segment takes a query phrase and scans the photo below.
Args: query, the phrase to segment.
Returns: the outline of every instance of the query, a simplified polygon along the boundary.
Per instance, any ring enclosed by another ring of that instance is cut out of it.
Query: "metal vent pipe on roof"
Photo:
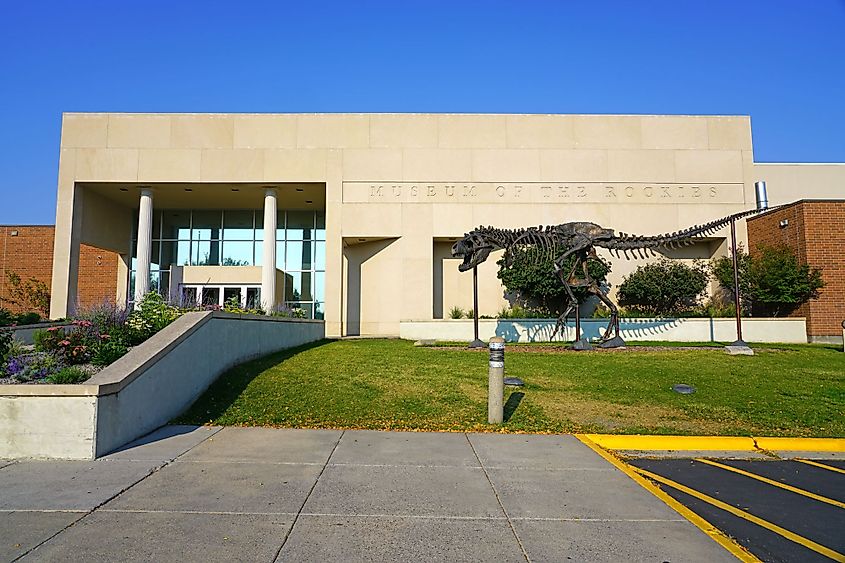
[[[768,201],[766,183],[765,181],[756,181],[755,184],[756,200],[757,210],[763,210],[768,209]]]

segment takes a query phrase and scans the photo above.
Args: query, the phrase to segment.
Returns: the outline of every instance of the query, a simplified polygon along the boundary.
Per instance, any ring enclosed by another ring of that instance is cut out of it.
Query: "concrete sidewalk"
[[[115,561],[403,561],[421,559],[433,561],[734,561],[726,550],[572,436],[374,432],[168,426],[126,449],[93,462],[0,462],[0,561]]]

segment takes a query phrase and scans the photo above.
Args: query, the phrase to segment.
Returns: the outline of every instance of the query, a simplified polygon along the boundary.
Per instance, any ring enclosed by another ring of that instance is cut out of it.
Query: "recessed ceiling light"
[[[239,188],[231,188],[231,191],[234,192],[239,192]]]
[[[360,242],[364,242],[367,240],[363,238],[359,238],[358,241]]]
[[[306,200],[306,204],[313,204],[313,201],[311,200]]]
[[[119,189],[121,190],[119,191],[126,192],[128,191],[128,188],[123,187]]]
[[[298,192],[302,192],[305,190],[302,188],[297,187],[296,190]]]
[[[192,192],[192,188],[184,188],[184,191],[187,192]]]

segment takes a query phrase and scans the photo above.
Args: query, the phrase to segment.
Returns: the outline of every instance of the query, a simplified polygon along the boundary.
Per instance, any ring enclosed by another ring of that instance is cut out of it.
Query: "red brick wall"
[[[752,252],[762,244],[785,244],[791,248],[800,262],[822,270],[825,286],[820,292],[820,297],[805,304],[790,315],[807,317],[808,336],[838,336],[842,334],[841,322],[845,319],[845,200],[839,201],[806,201],[798,202],[786,208],[749,219],[747,223],[749,244]],[[781,220],[788,220],[789,224],[784,228],[779,227]]]
[[[9,297],[7,275],[9,271],[16,273],[24,280],[33,278],[43,281],[49,289],[51,285],[54,237],[54,226],[0,226],[0,297]],[[82,307],[101,303],[104,299],[115,299],[119,256],[115,253],[86,245],[81,245],[80,254],[79,283],[79,302]],[[1,301],[0,305],[14,312],[22,312],[21,308]],[[13,231],[17,231],[17,235],[11,236]]]

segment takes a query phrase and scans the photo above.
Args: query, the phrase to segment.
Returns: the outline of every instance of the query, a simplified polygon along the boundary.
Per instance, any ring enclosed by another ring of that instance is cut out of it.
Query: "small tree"
[[[634,272],[625,278],[618,291],[619,304],[650,315],[677,315],[688,311],[699,305],[699,300],[706,288],[709,277],[706,264],[696,261],[691,266],[664,258],[657,262],[639,266]]]
[[[50,292],[46,284],[42,281],[32,277],[24,281],[16,272],[7,272],[8,291],[9,297],[0,297],[0,301],[6,302],[17,306],[27,311],[34,311],[39,313],[45,318],[49,316],[50,303],[51,297]]]
[[[818,292],[824,285],[820,270],[805,264],[799,264],[796,255],[785,245],[770,246],[761,244],[754,255],[749,255],[738,248],[739,282],[744,308],[755,314],[770,316],[781,316],[787,314],[808,300],[818,297]],[[721,257],[713,261],[714,275],[721,285],[733,293],[735,292],[731,257]]]
[[[527,304],[528,300],[533,300],[550,312],[560,313],[568,301],[568,295],[555,270],[553,253],[534,248],[513,250],[511,257],[511,262],[508,266],[503,258],[498,261],[499,270],[497,275],[507,290],[516,294],[518,298]],[[588,272],[600,284],[604,283],[611,268],[609,263],[596,256],[588,260]],[[583,288],[574,288],[574,295],[582,303],[590,294]],[[564,265],[563,270],[568,273],[576,257],[572,256]],[[576,275],[582,274],[580,267]]]

